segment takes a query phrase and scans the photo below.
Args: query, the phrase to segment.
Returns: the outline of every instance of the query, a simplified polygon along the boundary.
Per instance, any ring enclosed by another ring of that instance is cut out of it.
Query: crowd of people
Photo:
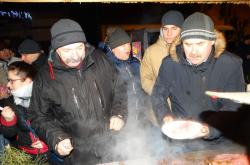
[[[1,87],[0,100],[1,111],[0,140],[2,151],[7,143],[33,156],[40,154],[44,155],[50,164],[84,164],[88,165],[121,160],[118,150],[112,151],[112,147],[124,141],[119,138],[132,130],[134,137],[141,130],[146,133],[149,146],[154,143],[152,137],[157,133],[161,134],[161,126],[177,120],[191,120],[202,124],[202,128],[198,132],[198,138],[188,142],[187,151],[193,151],[201,149],[194,144],[199,141],[203,148],[224,143],[225,139],[221,130],[205,122],[220,122],[216,117],[216,112],[227,111],[237,111],[242,105],[229,100],[210,97],[205,95],[205,91],[244,92],[246,87],[242,66],[242,59],[226,50],[226,41],[222,33],[215,29],[213,20],[204,13],[196,12],[192,14],[185,19],[181,12],[171,9],[162,16],[160,34],[157,42],[146,49],[142,61],[140,61],[131,55],[131,38],[125,30],[119,27],[109,29],[105,41],[101,42],[97,48],[88,43],[84,32],[80,24],[73,20],[65,18],[59,20],[53,24],[50,30],[51,36],[51,44],[47,56],[37,42],[31,39],[26,39],[21,42],[17,49],[20,58],[15,57],[15,53],[3,41],[0,45],[0,83]],[[169,142],[163,147],[186,144],[187,140],[175,141],[163,135],[163,141]],[[158,149],[151,146],[152,153]],[[223,121],[218,125],[223,125]],[[56,157],[56,161],[51,159]]]

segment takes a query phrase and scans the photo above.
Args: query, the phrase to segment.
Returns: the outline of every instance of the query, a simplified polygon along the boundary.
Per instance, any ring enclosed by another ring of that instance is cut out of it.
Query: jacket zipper
[[[76,106],[79,111],[80,108],[77,97],[75,93],[75,88],[73,87],[72,89],[72,93],[74,100]]]

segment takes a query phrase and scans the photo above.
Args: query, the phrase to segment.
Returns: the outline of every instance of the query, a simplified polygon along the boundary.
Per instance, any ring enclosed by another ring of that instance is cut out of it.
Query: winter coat
[[[162,123],[163,119],[166,115],[170,115],[176,118],[183,118],[187,119],[200,120],[201,113],[207,110],[218,111],[236,111],[240,104],[224,99],[217,99],[204,95],[206,90],[212,91],[229,92],[244,91],[244,81],[242,69],[242,60],[238,57],[230,53],[225,50],[225,40],[221,33],[216,32],[217,38],[213,49],[207,61],[197,66],[193,66],[188,63],[185,57],[183,49],[181,45],[177,46],[171,53],[177,60],[173,60],[173,58],[167,57],[163,60],[155,86],[151,97],[153,108],[160,123]],[[210,127],[210,135],[206,138],[216,138],[220,136],[220,132]],[[171,100],[172,110],[171,112],[165,101],[168,96]]]
[[[38,75],[34,81],[32,97],[30,106],[32,122],[32,125],[37,131],[41,137],[46,140],[51,149],[55,150],[55,145],[60,141],[67,138],[71,139],[74,149],[70,156],[66,157],[65,164],[91,164],[98,163],[97,159],[102,157],[101,153],[108,152],[103,149],[103,145],[108,145],[109,138],[109,120],[111,116],[119,116],[126,120],[127,111],[126,90],[120,79],[117,71],[114,67],[105,57],[102,52],[86,44],[86,55],[79,69],[73,68],[68,68],[61,63],[58,56],[55,51],[51,50],[50,68],[45,67]]]
[[[43,53],[41,53],[37,59],[31,64],[39,73],[40,69],[42,69],[44,65],[46,65],[48,61],[48,57]]]
[[[142,90],[140,82],[140,64],[139,60],[131,56],[129,59],[125,60],[120,60],[116,57],[115,56],[112,51],[107,45],[102,45],[104,46],[100,47],[104,52],[107,57],[115,66],[118,70],[122,78],[125,83],[127,91],[129,116],[128,121],[126,125],[130,124],[134,125],[135,124],[143,123],[143,120],[147,118],[148,114],[145,107],[145,94]]]
[[[48,148],[46,144],[45,143],[41,141],[43,147],[41,149],[33,148],[31,145],[39,139],[33,128],[32,129],[30,125],[30,121],[28,118],[28,112],[27,108],[17,105],[14,104],[13,96],[9,98],[4,100],[5,104],[4,106],[8,106],[11,107],[15,114],[15,118],[11,121],[7,121],[1,116],[0,120],[1,124],[0,128],[3,135],[8,138],[16,137],[16,141],[15,143],[19,149],[20,149],[27,153],[34,155],[43,154],[47,152],[48,152]]]
[[[151,95],[152,91],[156,78],[157,78],[159,69],[163,58],[169,55],[169,48],[170,46],[165,42],[161,36],[159,36],[159,38],[156,43],[147,48],[144,54],[143,58],[141,62],[140,74],[141,76],[141,84],[143,89],[147,94]]]

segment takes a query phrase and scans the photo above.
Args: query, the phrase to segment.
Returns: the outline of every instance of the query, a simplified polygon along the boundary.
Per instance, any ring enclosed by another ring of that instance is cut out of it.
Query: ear
[[[27,77],[25,80],[25,82],[30,83],[33,81],[31,78]]]

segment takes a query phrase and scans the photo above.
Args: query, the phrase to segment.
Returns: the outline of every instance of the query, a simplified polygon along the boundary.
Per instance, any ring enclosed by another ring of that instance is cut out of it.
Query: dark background
[[[223,24],[233,26],[238,26],[240,20],[246,21],[244,29],[249,29],[249,11],[250,7],[247,5],[219,4],[173,4],[151,3],[0,3],[0,11],[23,11],[31,13],[32,20],[12,18],[5,16],[0,17],[0,38],[9,38],[12,42],[13,45],[17,45],[23,38],[29,37],[45,44],[50,40],[50,35],[49,30],[52,24],[60,18],[71,18],[79,22],[86,34],[88,41],[96,46],[98,42],[103,39],[101,25],[132,24],[160,24],[161,16],[168,10],[173,9],[181,11],[185,17],[186,17],[196,11],[205,12],[213,18],[216,24]],[[244,35],[250,32],[244,31]],[[239,32],[235,33],[239,35]]]

